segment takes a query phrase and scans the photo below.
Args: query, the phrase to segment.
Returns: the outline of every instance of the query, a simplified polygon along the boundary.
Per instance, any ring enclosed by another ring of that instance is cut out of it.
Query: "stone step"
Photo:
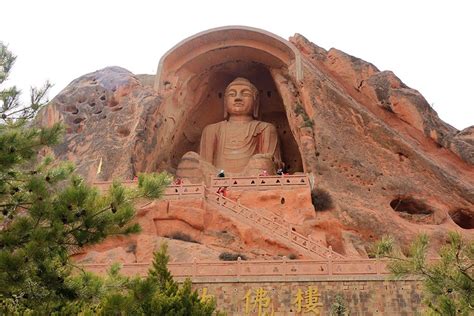
[[[270,237],[281,242],[292,249],[297,250],[303,254],[316,259],[344,259],[344,257],[331,249],[325,247],[290,229],[290,225],[281,219],[277,221],[259,213],[255,210],[251,209],[221,195],[206,190],[206,201],[210,204],[217,207],[219,210],[264,232]]]

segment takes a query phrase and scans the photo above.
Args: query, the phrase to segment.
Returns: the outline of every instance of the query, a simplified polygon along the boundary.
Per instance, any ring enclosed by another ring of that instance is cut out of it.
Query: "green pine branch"
[[[110,235],[136,233],[141,229],[133,220],[135,213],[133,203],[138,198],[159,198],[172,178],[165,173],[160,174],[140,175],[139,188],[132,189],[126,188],[116,181],[105,194],[90,186],[76,173],[73,165],[68,162],[60,162],[49,156],[40,159],[37,154],[47,147],[60,143],[65,128],[60,124],[56,124],[49,128],[37,126],[34,121],[34,117],[40,108],[47,103],[46,95],[52,84],[47,82],[42,88],[32,89],[31,104],[27,106],[20,105],[18,101],[19,91],[15,88],[0,88],[0,285],[0,314],[53,314],[69,306],[74,306],[84,293],[94,290],[76,286],[72,273],[76,266],[70,259],[71,250],[100,242]],[[5,82],[16,59],[0,41],[0,85]],[[98,286],[96,279],[90,278],[91,286]]]
[[[379,257],[384,257],[390,259],[388,267],[395,278],[415,277],[420,279],[424,286],[424,302],[427,308],[426,315],[472,315],[474,311],[474,242],[470,240],[464,240],[458,232],[449,232],[449,243],[439,249],[439,259],[429,260],[427,256],[429,241],[427,235],[421,235],[416,238],[409,248],[408,255],[404,256],[395,250],[393,238],[385,237],[375,245],[374,253]]]

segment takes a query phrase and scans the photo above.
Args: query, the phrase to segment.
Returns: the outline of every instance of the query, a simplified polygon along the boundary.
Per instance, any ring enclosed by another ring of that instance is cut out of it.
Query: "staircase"
[[[182,184],[178,185],[171,185],[166,188],[162,198],[168,200],[188,198],[199,199],[204,199],[208,203],[218,209],[225,214],[258,229],[271,238],[277,240],[291,249],[297,250],[308,257],[316,259],[330,260],[344,259],[344,257],[331,249],[323,246],[292,230],[290,224],[277,215],[269,211],[251,209],[212,191],[203,184]],[[218,187],[224,187],[248,190],[263,190],[281,187],[290,189],[296,187],[302,187],[309,186],[309,182],[306,176],[302,175],[295,176],[277,176],[255,177],[223,178],[213,178],[211,185],[212,190]],[[98,182],[94,184],[102,190],[109,186],[111,182]],[[126,181],[123,185],[130,186],[135,186],[137,181]],[[72,249],[72,253],[80,253],[82,249]]]
[[[292,230],[289,223],[287,223],[281,219],[271,218],[261,214],[255,210],[251,209],[223,196],[206,189],[205,200],[211,205],[215,206],[221,211],[266,233],[270,237],[275,239],[287,246],[315,259],[321,259],[325,260],[332,259],[344,259],[343,256],[335,252],[330,248],[325,247]]]

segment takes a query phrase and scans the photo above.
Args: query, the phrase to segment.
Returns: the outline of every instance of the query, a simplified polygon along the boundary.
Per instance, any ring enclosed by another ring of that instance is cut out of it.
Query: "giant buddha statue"
[[[237,78],[226,87],[224,98],[224,120],[220,122],[206,126],[202,133],[199,150],[199,154],[191,151],[185,154],[178,166],[177,177],[188,178],[193,182],[205,180],[211,175],[216,175],[219,171],[224,170],[226,176],[234,176],[257,175],[265,171],[269,174],[274,174],[276,168],[284,167],[281,158],[277,132],[275,126],[270,123],[256,120],[259,108],[258,91],[252,83],[244,78]]]

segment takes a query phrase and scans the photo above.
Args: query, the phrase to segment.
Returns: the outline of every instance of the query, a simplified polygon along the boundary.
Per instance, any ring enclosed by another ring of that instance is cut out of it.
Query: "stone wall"
[[[212,296],[216,298],[218,309],[226,312],[229,316],[236,315],[330,315],[331,307],[336,301],[336,296],[341,295],[347,311],[349,311],[351,316],[358,315],[368,316],[373,315],[414,315],[422,309],[421,282],[413,280],[395,281],[382,278],[369,278],[323,279],[317,280],[295,281],[260,281],[256,280],[248,282],[193,282],[201,297]]]

